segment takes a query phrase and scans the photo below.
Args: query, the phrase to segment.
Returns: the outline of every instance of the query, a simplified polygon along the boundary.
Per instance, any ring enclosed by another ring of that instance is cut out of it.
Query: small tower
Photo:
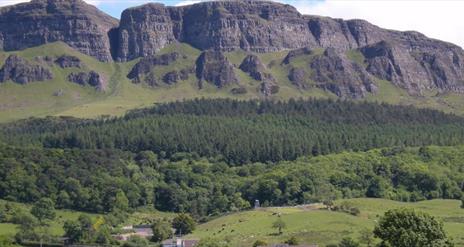
[[[260,208],[260,201],[259,200],[255,200],[254,208],[256,209]]]

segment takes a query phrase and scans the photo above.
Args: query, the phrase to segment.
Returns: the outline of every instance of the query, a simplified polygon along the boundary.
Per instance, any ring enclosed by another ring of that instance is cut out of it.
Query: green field
[[[464,209],[460,209],[460,201],[452,200],[434,200],[415,203],[404,203],[381,199],[351,199],[347,200],[361,210],[361,215],[355,216],[341,212],[334,212],[323,209],[314,209],[302,207],[267,208],[237,213],[222,217],[200,225],[196,231],[188,237],[193,239],[214,238],[230,242],[231,246],[250,246],[257,240],[263,240],[269,243],[277,243],[282,242],[294,236],[298,239],[300,243],[324,245],[340,241],[343,237],[350,236],[358,239],[360,231],[364,228],[373,229],[380,216],[388,209],[405,207],[427,212],[443,221],[447,232],[453,239],[457,246],[464,246]],[[277,213],[281,215],[287,226],[282,235],[276,235],[277,230],[272,228],[272,224],[277,218]],[[342,202],[337,200],[336,204]]]
[[[156,103],[195,98],[226,98],[247,99],[264,97],[258,90],[260,83],[238,69],[239,65],[247,53],[243,51],[231,52],[225,54],[236,68],[236,73],[241,85],[247,89],[247,94],[241,95],[234,95],[229,91],[238,85],[233,85],[219,90],[210,84],[199,91],[196,77],[192,73],[189,79],[170,86],[165,85],[153,88],[143,84],[133,84],[126,77],[130,70],[138,60],[125,63],[102,63],[91,57],[81,54],[63,43],[59,42],[15,52],[0,52],[0,65],[10,54],[16,54],[27,59],[31,62],[37,63],[35,58],[39,56],[59,56],[65,54],[79,57],[84,63],[84,71],[95,70],[105,77],[108,82],[108,89],[104,92],[98,92],[90,87],[84,87],[67,81],[67,75],[77,69],[62,69],[57,66],[50,67],[55,76],[53,80],[42,82],[34,82],[24,85],[8,82],[0,84],[0,122],[6,122],[34,116],[39,117],[54,115],[94,118],[108,115],[119,116],[131,109],[148,107]],[[423,96],[412,96],[389,82],[377,80],[379,91],[376,95],[368,95],[366,100],[408,105],[412,104],[421,107],[428,107],[460,114],[464,113],[464,98],[457,94],[439,94],[435,92],[425,92]],[[283,100],[293,98],[337,98],[333,94],[314,87],[308,90],[301,90],[291,84],[288,78],[288,73],[292,67],[305,67],[313,57],[323,51],[316,50],[313,55],[305,55],[296,58],[288,65],[280,64],[288,52],[281,52],[262,54],[257,54],[270,71],[280,88],[279,93],[269,98]],[[175,51],[183,55],[182,59],[169,66],[160,66],[155,69],[155,74],[159,77],[170,71],[194,65],[200,51],[185,44],[173,44],[161,50],[159,54],[167,53]],[[355,61],[361,63],[363,59],[361,54],[351,50],[346,56]],[[62,92],[61,96],[55,96],[57,91]]]
[[[56,218],[49,223],[49,231],[51,235],[57,236],[61,236],[64,234],[63,225],[66,220],[77,220],[80,215],[84,214],[90,216],[94,220],[105,215],[99,214],[95,214],[76,211],[70,210],[56,210]],[[152,208],[139,208],[136,212],[132,213],[124,224],[131,225],[145,224],[154,220],[155,219],[169,219],[173,218],[175,214],[167,212],[161,212],[157,211]],[[18,225],[9,223],[0,223],[0,236],[4,235],[8,235],[13,236],[17,231]],[[25,211],[29,211],[32,206],[27,204],[17,203],[13,202],[9,202],[19,207]],[[0,203],[5,203],[6,201],[0,199]]]
[[[63,225],[66,220],[77,220],[80,215],[83,214],[89,215],[92,219],[96,219],[100,215],[80,212],[69,210],[56,210],[56,219],[50,222],[49,231],[52,235],[56,235],[60,236],[64,234]],[[17,225],[9,223],[0,223],[0,235],[14,235],[17,230]],[[31,210],[31,205],[28,205],[19,203],[9,202],[21,208],[22,210],[27,211]],[[3,203],[7,201],[0,200],[0,203]]]

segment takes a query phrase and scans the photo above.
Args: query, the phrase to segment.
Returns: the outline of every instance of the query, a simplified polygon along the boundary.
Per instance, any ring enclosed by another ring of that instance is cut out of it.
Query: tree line
[[[81,120],[70,118],[57,118],[31,119],[3,125],[0,134],[0,140],[11,145],[53,148],[104,149],[118,149],[136,153],[149,150],[164,157],[169,157],[182,152],[190,153],[205,157],[214,157],[225,161],[231,165],[239,165],[256,162],[276,162],[284,160],[293,160],[302,156],[336,153],[347,150],[360,151],[383,147],[404,146],[449,145],[464,144],[464,118],[431,110],[364,102],[358,103],[327,100],[291,100],[287,102],[261,101],[239,101],[223,99],[212,100],[202,99],[158,105],[150,109],[133,111],[123,117],[95,120]]]
[[[464,147],[383,148],[364,152],[351,152],[313,157],[302,157],[292,161],[283,161],[275,163],[251,163],[240,166],[230,166],[225,162],[214,158],[206,159],[190,153],[177,153],[168,158],[160,156],[151,151],[144,151],[137,153],[115,150],[46,149],[40,148],[18,148],[0,145],[0,198],[20,202],[33,203],[45,197],[50,198],[56,207],[97,213],[114,212],[114,221],[124,218],[124,214],[117,212],[126,212],[142,206],[150,206],[162,211],[185,212],[200,220],[206,217],[250,208],[257,199],[264,206],[275,206],[322,202],[344,198],[366,197],[385,198],[402,201],[417,201],[438,198],[461,199],[464,187],[464,175],[463,171]],[[121,210],[115,211],[115,205],[120,205]]]

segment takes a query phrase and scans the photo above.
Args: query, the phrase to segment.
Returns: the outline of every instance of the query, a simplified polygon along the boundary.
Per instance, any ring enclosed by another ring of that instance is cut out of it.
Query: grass
[[[194,233],[187,237],[197,239],[209,237],[227,241],[233,246],[250,246],[257,240],[263,240],[269,243],[277,243],[282,242],[294,236],[303,244],[317,244],[322,247],[327,244],[336,243],[346,236],[358,238],[361,230],[365,228],[372,230],[380,216],[388,209],[405,207],[412,208],[429,213],[444,221],[445,229],[453,239],[457,246],[464,246],[464,237],[462,233],[464,229],[464,210],[460,208],[460,202],[455,200],[434,200],[415,203],[405,203],[379,199],[351,199],[347,200],[362,211],[358,217],[345,213],[322,210],[311,210],[299,207],[268,208],[237,213],[222,217],[200,225]],[[287,226],[282,235],[276,235],[277,230],[272,228],[272,224],[277,218],[277,214],[281,215]]]
[[[64,234],[63,225],[66,220],[77,220],[80,215],[84,214],[90,216],[90,218],[94,220],[98,217],[104,216],[101,214],[95,214],[82,212],[71,210],[56,210],[56,218],[50,223],[49,230],[50,234],[57,236],[61,236]],[[174,213],[164,212],[160,212],[148,206],[145,208],[139,208],[136,212],[132,213],[125,223],[126,224],[132,224],[136,225],[141,224],[145,224],[154,220],[155,219],[172,219],[175,215]],[[14,235],[17,231],[18,225],[9,223],[0,223],[0,236],[5,235]],[[27,204],[18,203],[10,202],[25,211],[30,211],[32,206]],[[5,203],[6,201],[0,199],[0,203]]]
[[[50,224],[49,228],[49,232],[54,235],[60,236],[64,234],[63,225],[66,220],[77,220],[81,214],[85,214],[89,216],[93,219],[101,215],[95,214],[85,213],[76,211],[68,210],[56,210],[56,217]],[[17,230],[17,225],[8,223],[0,223],[0,235],[14,235]],[[19,207],[25,211],[30,211],[32,206],[26,204],[9,202]],[[1,204],[7,201],[0,200]]]
[[[67,75],[77,69],[62,69],[57,66],[50,68],[55,76],[53,80],[42,82],[34,82],[27,85],[20,85],[12,82],[0,83],[0,122],[7,122],[30,117],[61,116],[73,116],[83,118],[95,118],[104,115],[120,116],[132,109],[148,107],[156,103],[195,98],[235,98],[243,100],[265,98],[258,90],[260,83],[238,69],[240,64],[248,53],[244,51],[238,51],[225,53],[230,62],[234,64],[240,86],[246,87],[248,93],[243,95],[232,95],[230,90],[239,85],[233,85],[219,90],[210,84],[199,91],[196,76],[192,73],[189,79],[171,86],[165,85],[153,88],[143,84],[135,85],[125,77],[138,60],[122,63],[102,63],[93,58],[78,52],[61,42],[57,42],[33,48],[12,52],[0,52],[0,65],[10,54],[16,54],[34,63],[37,56],[59,56],[66,54],[79,57],[85,65],[84,71],[95,70],[104,76],[108,81],[108,89],[104,92],[98,92],[90,87],[84,87],[67,81]],[[315,49],[311,55],[304,55],[294,58],[288,66],[280,64],[288,52],[284,51],[264,54],[256,54],[266,66],[280,88],[279,93],[269,98],[277,100],[287,100],[291,98],[337,98],[334,94],[315,87],[305,90],[299,89],[293,85],[288,78],[289,71],[295,67],[306,67],[315,56],[322,54],[323,49]],[[464,115],[464,97],[458,94],[439,94],[435,92],[428,92],[423,96],[411,96],[404,90],[395,86],[388,81],[376,80],[379,89],[377,94],[368,95],[364,100],[416,106],[436,109]],[[183,55],[180,60],[169,66],[158,66],[154,71],[160,81],[164,74],[173,70],[180,70],[194,65],[200,51],[186,44],[173,44],[161,50],[158,54],[168,53],[176,51]],[[362,65],[364,59],[358,51],[352,50],[346,53],[348,58]],[[65,92],[60,96],[54,96],[57,91]]]

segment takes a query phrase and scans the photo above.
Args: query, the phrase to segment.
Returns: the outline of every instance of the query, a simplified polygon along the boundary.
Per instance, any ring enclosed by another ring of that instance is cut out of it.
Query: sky
[[[276,1],[293,5],[303,14],[327,16],[346,19],[364,19],[378,26],[385,28],[403,31],[418,31],[432,38],[448,41],[464,47],[464,20],[463,16],[464,4],[464,0],[274,0]],[[143,4],[149,2],[158,2],[173,6],[185,5],[202,1],[200,0],[84,0],[96,6],[114,17],[119,18],[122,11],[126,8]],[[0,0],[0,6],[14,4],[20,2],[26,2],[29,0]]]

